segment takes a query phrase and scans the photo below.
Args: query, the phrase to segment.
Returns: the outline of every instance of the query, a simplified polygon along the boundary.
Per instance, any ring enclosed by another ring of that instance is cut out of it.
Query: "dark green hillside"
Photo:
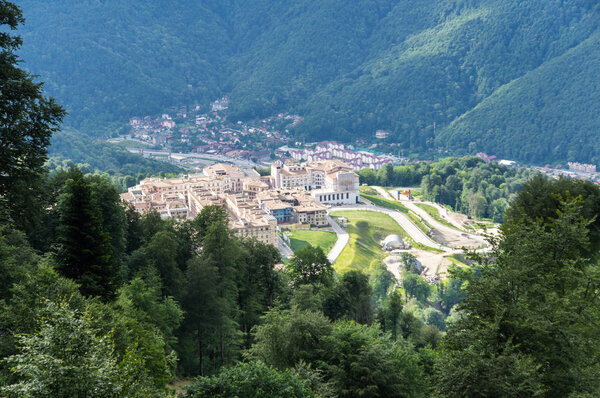
[[[441,142],[453,147],[474,148],[478,150],[533,162],[542,162],[547,159],[570,160],[584,159],[597,164],[600,160],[600,119],[597,114],[600,107],[600,81],[597,74],[600,69],[600,32],[596,32],[593,36],[563,55],[544,64],[537,69],[500,88],[476,107],[454,122],[438,137]]]
[[[332,82],[312,96],[305,111],[307,118],[306,124],[298,127],[302,132],[314,136],[324,136],[332,131],[336,138],[359,135],[371,137],[377,128],[384,128],[394,132],[392,140],[414,149],[432,148],[435,122],[438,130],[477,105],[497,88],[533,70],[587,39],[597,27],[598,15],[589,11],[580,3],[574,2],[561,4],[553,1],[528,2],[514,1],[476,1],[449,8],[448,2],[437,2],[434,7],[423,7],[422,12],[438,15],[437,23],[413,34],[386,49],[374,54],[352,73]],[[537,114],[528,115],[530,120],[539,121]],[[381,32],[387,28],[381,25]],[[562,116],[571,121],[568,115]]]
[[[67,168],[73,164],[78,164],[86,172],[90,173],[98,170],[107,173],[112,176],[112,181],[125,191],[128,186],[134,185],[139,179],[163,173],[171,173],[178,174],[184,170],[165,162],[144,158],[140,155],[131,153],[124,149],[111,144],[95,140],[76,130],[67,129],[53,135],[49,154],[51,158],[50,168],[54,169],[58,167]]]
[[[91,130],[102,131],[102,122],[128,120],[132,115],[159,112],[169,106],[197,101],[207,103],[219,94],[224,75],[219,66],[224,62],[229,40],[227,26],[219,12],[224,7],[220,1],[176,1],[120,1],[64,0],[54,1],[26,0],[19,3],[23,9],[27,24],[20,32],[27,45],[21,52],[27,68],[37,72],[46,83],[46,90],[64,104],[70,114],[68,123]]]
[[[300,138],[350,141],[358,137],[371,138],[377,128],[392,131],[389,141],[398,142],[411,152],[421,152],[440,146],[455,150],[480,149],[521,160],[565,160],[596,161],[600,147],[597,141],[583,151],[575,142],[585,132],[597,135],[598,115],[592,112],[597,96],[592,89],[600,80],[593,67],[599,58],[593,43],[600,21],[598,1],[445,0],[359,0],[348,2],[336,0],[286,2],[281,0],[229,1],[147,1],[109,2],[62,0],[51,1],[27,0],[21,2],[28,22],[21,35],[29,45],[21,51],[27,68],[40,73],[49,94],[55,96],[71,113],[66,122],[85,131],[103,132],[112,123],[122,123],[134,115],[156,113],[171,106],[196,102],[203,105],[223,94],[230,95],[232,118],[244,119],[288,111],[303,115],[306,119],[294,131]],[[487,138],[480,132],[494,130],[494,139]],[[507,149],[505,141],[517,149]]]
[[[236,39],[242,43],[241,50],[231,61],[233,68],[231,82],[234,112],[241,117],[268,114],[290,108],[299,108],[316,89],[352,71],[367,59],[372,44],[371,37],[381,21],[393,7],[391,0],[363,0],[350,2],[339,0],[285,2],[279,1],[260,0],[252,3],[252,8],[239,1],[234,19],[243,21],[250,19],[250,23],[234,27]],[[264,27],[260,32],[254,32],[251,26],[253,22]]]

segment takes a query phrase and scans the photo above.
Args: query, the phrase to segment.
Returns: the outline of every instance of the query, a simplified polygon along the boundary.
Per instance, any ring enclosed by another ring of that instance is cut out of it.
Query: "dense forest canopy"
[[[476,157],[464,157],[462,158],[448,158],[438,162],[427,163],[423,162],[399,166],[393,166],[389,164],[377,171],[366,169],[359,171],[360,182],[369,185],[378,185],[390,187],[421,187],[422,199],[447,205],[454,209],[470,216],[480,218],[484,217],[489,218],[496,222],[502,222],[505,211],[511,202],[529,179],[538,173],[529,169],[518,169],[501,165],[495,162],[487,163]]]
[[[346,2],[337,0],[288,2],[267,0],[246,1],[146,1],[110,2],[62,0],[56,1],[22,0],[26,24],[20,31],[29,44],[21,50],[27,68],[41,75],[49,94],[56,96],[69,112],[67,123],[85,132],[105,133],[132,116],[157,113],[170,106],[195,102],[206,108],[209,102],[226,93],[231,97],[232,118],[252,118],[290,110],[306,117],[294,130],[298,138],[347,140],[372,137],[377,128],[392,132],[388,140],[401,143],[406,154],[440,147],[471,154],[482,151],[529,162],[570,161],[599,162],[599,93],[599,6],[596,1],[442,0],[411,1],[365,0]]]

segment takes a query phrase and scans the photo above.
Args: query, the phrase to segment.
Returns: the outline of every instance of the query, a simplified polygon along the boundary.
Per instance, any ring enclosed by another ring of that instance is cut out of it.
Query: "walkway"
[[[294,254],[290,247],[286,244],[280,236],[278,236],[278,248],[283,257],[290,259]]]
[[[405,215],[397,211],[384,208],[379,206],[373,205],[360,206],[356,205],[335,206],[328,211],[335,211],[373,211],[385,214],[394,219],[414,241],[420,244],[434,248],[436,248],[447,251],[452,251],[453,249],[443,246],[433,240],[422,231]]]
[[[478,246],[486,244],[486,240],[482,236],[470,233],[450,227],[441,223],[435,219],[426,211],[418,206],[413,202],[409,200],[400,200],[399,202],[424,220],[434,229],[444,235],[446,241],[455,241],[462,242],[459,246]],[[396,201],[390,193],[381,187],[375,186],[374,188],[385,198]],[[421,202],[434,207],[439,210],[440,206],[432,202]],[[448,216],[444,218],[448,220]]]
[[[337,259],[349,241],[349,235],[335,220],[328,216],[327,218],[329,223],[334,230],[337,236],[337,241],[333,247],[327,255],[328,260],[333,264]]]

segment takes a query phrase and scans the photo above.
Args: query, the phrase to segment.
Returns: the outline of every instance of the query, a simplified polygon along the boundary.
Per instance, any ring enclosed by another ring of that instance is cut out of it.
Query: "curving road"
[[[279,236],[278,237],[278,248],[282,256],[288,259],[292,257],[294,253],[284,240]]]
[[[329,209],[329,212],[334,211],[342,211],[346,210],[353,211],[372,211],[382,213],[387,215],[394,219],[415,242],[431,247],[447,251],[452,251],[453,249],[439,244],[433,240],[422,231],[405,215],[397,211],[388,209],[374,205],[359,206],[355,205],[344,205]]]
[[[480,244],[485,244],[486,242],[482,236],[466,232],[462,228],[459,230],[450,227],[441,223],[435,219],[426,211],[418,206],[410,200],[399,200],[403,205],[423,219],[435,229],[451,236],[453,236],[457,239],[461,239],[461,237],[466,237]],[[391,200],[395,200],[391,194],[381,187],[375,186],[374,188],[384,197]],[[439,209],[439,205],[432,202],[422,202],[435,207]]]
[[[328,221],[334,230],[337,236],[337,240],[335,244],[327,255],[328,260],[333,264],[337,259],[349,241],[349,234],[334,220],[329,216],[327,216]]]
[[[385,208],[370,203],[366,205],[346,205],[336,206],[328,209],[328,213],[327,219],[337,236],[337,241],[327,255],[328,260],[333,264],[338,258],[349,241],[349,235],[334,219],[329,216],[329,213],[336,211],[372,211],[388,215],[417,243],[444,251],[444,253],[439,253],[439,255],[445,256],[450,254],[463,253],[463,250],[449,247],[436,242],[415,225],[406,215],[398,211]],[[408,208],[423,218],[435,228],[454,234],[461,234],[461,232],[440,223],[431,217],[427,212],[410,202],[402,201]],[[280,250],[286,251],[289,256],[294,255],[286,244],[280,239]],[[393,200],[393,197],[381,187],[373,187],[385,197]],[[488,247],[474,251],[481,253],[487,252],[491,249]],[[484,242],[480,236],[469,234],[472,238],[480,240]]]

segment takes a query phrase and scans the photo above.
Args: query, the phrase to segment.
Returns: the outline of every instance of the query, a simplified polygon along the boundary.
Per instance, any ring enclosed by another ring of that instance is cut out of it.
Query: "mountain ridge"
[[[551,127],[537,113],[521,114],[518,120],[534,129],[514,135],[512,126],[498,133],[532,152],[510,150],[496,140],[486,142],[481,132],[496,128],[493,121],[506,120],[513,106],[529,109],[530,95],[507,93],[512,101],[497,99],[499,88],[524,76],[573,49],[598,32],[600,6],[592,1],[557,2],[549,0],[534,2],[487,0],[429,0],[415,4],[409,1],[361,0],[351,3],[329,0],[316,3],[305,0],[290,5],[282,1],[258,0],[249,4],[238,0],[170,3],[163,1],[117,3],[107,2],[59,0],[51,5],[35,0],[21,2],[28,22],[22,33],[25,44],[21,53],[27,67],[41,75],[47,91],[67,107],[71,115],[67,123],[86,132],[102,134],[137,114],[154,114],[174,105],[197,102],[207,109],[209,102],[226,93],[231,97],[231,118],[248,119],[289,111],[305,116],[294,132],[299,138],[350,141],[356,138],[371,138],[377,128],[391,131],[390,141],[401,143],[407,153],[444,148],[458,153],[473,149],[526,161],[600,161],[600,143],[582,151],[576,143],[584,129],[597,126],[600,117],[592,112],[572,118],[583,101],[597,102],[592,92],[580,99],[557,104],[553,113],[561,115],[552,134],[542,134]],[[543,68],[538,84],[561,77],[560,86],[579,84],[578,78],[552,68]],[[491,97],[497,108],[485,124],[476,108]],[[560,143],[561,150],[553,150],[557,133],[574,139]],[[586,56],[593,65],[599,55],[592,51]],[[586,84],[600,80],[586,73]],[[535,147],[542,138],[544,152]]]

